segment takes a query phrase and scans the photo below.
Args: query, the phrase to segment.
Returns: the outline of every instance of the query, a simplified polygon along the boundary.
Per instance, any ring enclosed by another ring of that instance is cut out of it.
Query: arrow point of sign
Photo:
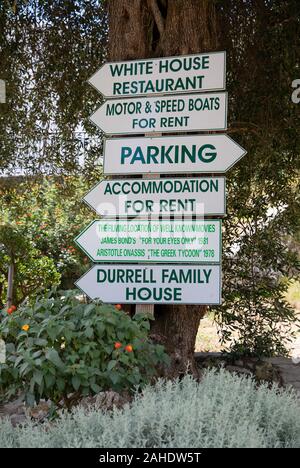
[[[94,266],[92,266],[89,270],[84,273],[74,284],[83,294],[87,296],[92,300],[95,298],[91,296],[93,295],[89,292],[87,287],[83,287],[85,286],[81,283],[84,282],[85,277],[89,276],[91,272],[94,268]]]
[[[232,138],[228,135],[226,134],[225,136],[234,146],[236,148],[238,147],[241,154],[241,155],[245,155],[247,152],[243,147]]]
[[[232,154],[231,152],[232,157],[232,161],[226,169],[227,172],[230,168],[231,168],[243,157],[247,154],[247,151],[239,144],[228,135],[226,133],[225,137],[226,135],[227,140],[229,140],[230,145],[232,148]]]
[[[100,116],[97,118],[98,115],[101,114],[102,106],[94,112],[89,118],[90,121],[99,129],[103,132],[106,133],[104,129],[99,125]]]
[[[95,211],[96,213],[101,214],[99,210],[98,212],[97,205],[95,199],[99,197],[99,201],[101,200],[101,196],[100,187],[104,182],[105,184],[105,180],[101,180],[103,181],[98,182],[90,191],[86,193],[82,199],[82,201],[86,203],[89,207]]]
[[[103,69],[105,65],[105,64],[101,66],[100,69],[95,72],[87,81],[91,86],[92,86],[105,97],[106,97],[104,93],[101,89],[101,88],[100,84],[103,76]]]

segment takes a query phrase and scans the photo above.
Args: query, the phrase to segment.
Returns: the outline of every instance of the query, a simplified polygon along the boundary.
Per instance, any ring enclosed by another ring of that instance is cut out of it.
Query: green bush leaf
[[[77,391],[79,389],[81,382],[80,378],[76,375],[72,377],[72,384],[75,391]]]
[[[109,361],[107,368],[108,371],[110,371],[116,366],[117,362],[116,360],[113,360]]]
[[[64,364],[59,356],[58,352],[54,349],[48,349],[46,353],[46,359],[48,360],[57,367],[61,369],[64,368]]]

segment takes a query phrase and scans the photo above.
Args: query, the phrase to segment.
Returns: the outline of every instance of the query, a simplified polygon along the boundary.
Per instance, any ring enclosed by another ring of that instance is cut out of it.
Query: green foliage
[[[14,301],[15,305],[21,302],[27,297],[32,297],[39,290],[57,284],[61,276],[62,288],[72,288],[75,280],[83,273],[87,259],[74,247],[73,240],[93,216],[92,212],[86,208],[80,199],[88,189],[88,185],[82,177],[58,177],[54,178],[34,178],[30,180],[25,180],[9,182],[8,180],[1,185],[0,192],[1,199],[0,218],[6,223],[0,226],[0,304],[5,302],[6,285],[8,265],[12,261],[9,252],[13,252],[16,273]]]
[[[43,397],[57,403],[63,399],[68,406],[81,395],[97,393],[101,390],[111,388],[115,390],[130,389],[137,385],[144,385],[155,373],[155,367],[160,363],[165,363],[167,358],[161,346],[152,344],[148,338],[149,322],[142,316],[137,316],[133,319],[113,306],[81,303],[75,296],[76,292],[71,291],[53,294],[40,299],[31,307],[22,307],[9,316],[5,310],[1,312],[0,335],[6,343],[7,359],[5,364],[0,364],[0,383],[5,394],[9,397],[18,390],[25,390],[27,402],[31,404]],[[128,352],[124,347],[130,343],[134,351]],[[113,346],[119,341],[122,345],[118,350]],[[28,332],[21,329],[25,325],[29,326]]]
[[[37,249],[26,235],[14,224],[0,224],[0,308],[6,301],[7,278],[9,266],[14,264],[14,283],[13,304],[17,305],[29,296],[40,290],[53,286],[59,283],[60,275],[57,271],[53,260],[45,255],[43,256],[41,251]],[[1,209],[4,211],[4,202]]]
[[[223,305],[215,309],[223,340],[232,339],[230,351],[246,355],[272,355],[285,353],[292,322],[296,321],[296,314],[284,299],[286,286],[282,279],[299,275],[299,242],[291,242],[299,232],[300,207],[299,202],[300,137],[299,128],[300,120],[299,107],[291,102],[292,81],[299,77],[300,5],[298,0],[279,0],[264,2],[220,0],[217,7],[220,21],[220,47],[227,51],[229,104],[229,134],[249,152],[227,175],[227,215],[223,223]],[[270,76],[276,77],[270,84]]]
[[[291,331],[291,324],[299,324],[295,309],[289,305],[286,299],[286,295],[289,285],[285,278],[292,275],[291,264],[297,270],[299,263],[296,253],[290,252],[287,241],[284,237],[284,230],[287,222],[286,215],[277,213],[274,220],[274,213],[268,216],[261,213],[257,214],[254,207],[251,220],[247,219],[236,222],[236,233],[225,238],[224,246],[225,256],[223,263],[223,304],[216,309],[216,319],[221,331],[223,342],[229,343],[225,349],[238,356],[268,356],[283,355],[287,353],[287,346],[293,339],[294,335]],[[225,221],[225,227],[231,235],[232,228],[230,221]],[[240,235],[240,242],[234,245],[234,237],[238,231]],[[254,223],[252,219],[257,215]]]
[[[95,107],[103,98],[87,84],[87,80],[103,62],[107,37],[107,17],[102,0],[66,0],[12,2],[8,0],[2,0],[0,6],[0,78],[6,80],[7,102],[0,106],[0,133],[1,137],[0,170],[12,172],[20,170],[27,173],[67,174],[81,171],[80,157],[85,156],[85,171],[95,172],[94,163],[99,157],[101,146],[96,129],[89,123],[88,119]],[[82,132],[87,127],[89,131],[89,137]]]
[[[14,428],[7,421],[0,422],[0,447],[41,447],[130,448],[134,447],[147,448],[266,448],[300,448],[300,409],[299,402],[295,393],[264,386],[257,387],[251,379],[238,377],[222,370],[220,372],[210,371],[206,373],[200,383],[187,376],[180,381],[159,381],[155,387],[146,387],[141,394],[137,394],[132,404],[110,413],[92,409],[89,413],[81,408],[75,408],[72,414],[63,413],[60,418],[49,426],[44,425],[37,426],[30,422],[24,427]]]

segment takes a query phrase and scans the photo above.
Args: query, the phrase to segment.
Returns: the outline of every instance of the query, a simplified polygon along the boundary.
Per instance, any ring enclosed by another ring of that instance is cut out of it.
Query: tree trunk
[[[109,24],[109,60],[115,61],[145,58],[182,55],[212,51],[217,49],[217,28],[215,6],[213,0],[108,0]],[[174,377],[190,371],[197,376],[194,355],[195,341],[201,318],[205,315],[207,307],[195,305],[157,305],[155,309],[155,320],[152,327],[152,337],[164,345],[171,358],[171,365],[167,376]]]

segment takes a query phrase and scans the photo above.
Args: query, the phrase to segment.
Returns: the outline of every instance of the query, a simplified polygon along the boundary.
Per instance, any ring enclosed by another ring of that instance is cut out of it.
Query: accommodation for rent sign
[[[135,179],[103,180],[98,184],[84,197],[84,201],[90,206],[99,214],[105,216],[124,216],[151,215],[191,215],[196,214],[200,216],[209,215],[225,215],[225,177],[217,177],[203,178],[187,178],[175,179],[171,178],[157,179]]]
[[[75,240],[81,249],[95,262],[149,262],[160,263],[164,262],[171,263],[219,263],[221,258],[221,220],[176,220],[172,221],[164,220],[107,220],[94,220]]]

